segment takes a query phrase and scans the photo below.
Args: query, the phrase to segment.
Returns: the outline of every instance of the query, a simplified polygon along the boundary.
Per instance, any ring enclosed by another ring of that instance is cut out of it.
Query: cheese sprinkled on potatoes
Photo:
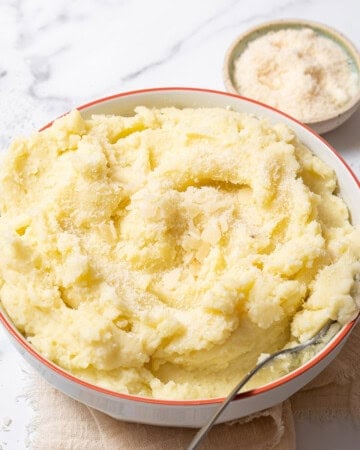
[[[316,332],[330,317],[344,323],[353,317],[358,309],[353,297],[355,275],[359,270],[360,233],[351,226],[346,205],[336,194],[337,183],[334,171],[311,153],[284,124],[273,125],[249,115],[218,108],[198,109],[150,109],[138,107],[133,117],[96,115],[85,121],[77,110],[59,119],[49,128],[27,139],[17,139],[4,157],[0,173],[0,296],[2,304],[15,324],[40,353],[80,378],[120,392],[162,398],[182,399],[207,398],[226,395],[236,382],[254,365],[261,354],[275,351],[294,341],[302,341]],[[286,362],[277,370],[264,371],[253,383],[262,384],[282,374],[286,369]]]

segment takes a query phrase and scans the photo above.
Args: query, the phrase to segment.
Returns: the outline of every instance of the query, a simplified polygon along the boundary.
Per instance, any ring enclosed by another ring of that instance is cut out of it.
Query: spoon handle
[[[220,406],[208,422],[196,433],[187,450],[193,450],[197,448],[201,442],[206,436],[220,415],[237,394],[240,389],[260,370],[269,362],[281,355],[298,352],[311,345],[317,344],[326,335],[331,325],[336,321],[329,320],[325,325],[315,336],[301,344],[293,347],[281,350],[270,355],[265,358],[252,369],[234,388]]]

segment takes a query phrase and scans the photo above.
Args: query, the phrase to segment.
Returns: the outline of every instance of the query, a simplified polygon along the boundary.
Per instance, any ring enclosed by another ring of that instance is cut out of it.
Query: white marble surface
[[[235,37],[249,27],[266,20],[289,17],[305,18],[322,22],[335,27],[347,35],[356,45],[360,46],[360,29],[357,18],[360,8],[358,0],[255,0],[248,1],[222,0],[99,0],[57,1],[34,0],[0,0],[0,148],[4,150],[14,136],[28,133],[62,113],[84,102],[121,91],[160,86],[190,86],[223,89],[221,70],[225,51]],[[30,423],[34,413],[22,394],[28,378],[28,367],[14,352],[0,329],[0,449],[16,450],[25,448],[26,425]],[[359,448],[360,432],[350,421],[339,419],[325,423],[310,423],[305,420],[296,422],[298,450],[354,450]],[[325,137],[342,153],[359,177],[360,173],[360,110],[343,126]],[[6,427],[2,421],[7,417],[13,421]]]

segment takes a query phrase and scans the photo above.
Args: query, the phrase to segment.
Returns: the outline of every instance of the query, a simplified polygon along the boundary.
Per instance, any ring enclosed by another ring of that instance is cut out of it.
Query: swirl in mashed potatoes
[[[96,115],[85,121],[77,110],[59,119],[49,128],[27,139],[17,139],[3,158],[0,177],[0,296],[3,306],[16,326],[41,354],[80,378],[120,392],[167,399],[209,398],[225,395],[256,362],[262,353],[269,353],[312,336],[330,317],[344,323],[354,317],[358,310],[353,294],[354,278],[359,271],[360,234],[350,223],[347,207],[336,193],[337,183],[334,171],[309,151],[284,124],[272,125],[253,116],[219,108],[189,109],[138,107],[133,117]],[[255,384],[265,383],[287,371],[285,362],[279,371],[264,371]]]

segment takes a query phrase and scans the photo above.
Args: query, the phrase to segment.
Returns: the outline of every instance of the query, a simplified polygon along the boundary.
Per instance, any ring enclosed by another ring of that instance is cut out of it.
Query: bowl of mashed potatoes
[[[339,329],[329,343],[312,354],[303,355],[296,361],[285,359],[260,373],[226,410],[220,421],[238,418],[281,402],[312,379],[337,355],[356,322],[359,309],[357,290],[360,262],[360,198],[358,181],[338,154],[312,130],[270,107],[227,93],[191,88],[162,88],[120,94],[86,104],[47,125],[32,136],[15,140],[0,164],[0,319],[18,350],[53,386],[79,401],[122,420],[173,426],[201,426],[235,384],[265,355],[311,338],[330,318],[339,322]]]

